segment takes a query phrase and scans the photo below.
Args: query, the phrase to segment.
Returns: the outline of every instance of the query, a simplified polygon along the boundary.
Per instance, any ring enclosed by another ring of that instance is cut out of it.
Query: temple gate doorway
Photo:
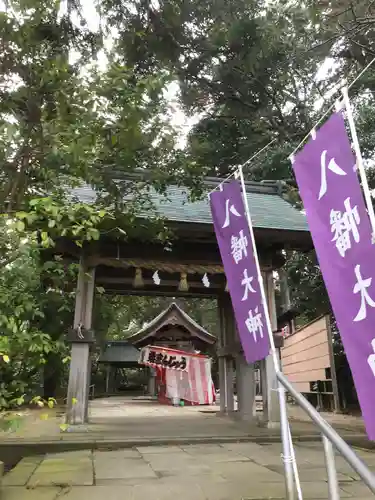
[[[148,241],[145,237],[134,240],[122,241],[111,236],[111,231],[104,232],[98,241],[86,244],[81,250],[73,242],[62,237],[57,243],[55,252],[65,257],[79,261],[80,270],[78,278],[74,324],[70,337],[72,343],[68,393],[67,423],[73,425],[82,424],[88,421],[88,401],[91,362],[90,353],[95,337],[92,327],[92,308],[95,286],[101,286],[106,293],[174,297],[209,297],[217,299],[220,324],[216,346],[219,368],[220,413],[232,415],[234,411],[234,377],[237,385],[238,405],[237,416],[246,421],[253,422],[255,418],[255,395],[254,366],[246,364],[238,337],[230,297],[226,290],[226,280],[213,228],[210,211],[207,199],[191,203],[183,187],[171,186],[167,189],[167,198],[154,194],[154,202],[160,215],[164,217],[173,237],[168,245]],[[285,260],[284,249],[310,250],[311,240],[304,216],[284,199],[281,186],[276,183],[263,183],[247,182],[246,186],[248,201],[252,215],[255,235],[274,333],[276,347],[282,347],[282,316],[288,321],[290,305],[285,303],[279,323],[276,309],[274,278],[274,270],[281,271]],[[265,419],[269,426],[279,425],[279,413],[276,389],[277,385],[272,361],[269,357],[260,364],[260,373]],[[75,194],[85,200],[95,199],[95,193],[88,187],[83,187]],[[222,179],[207,179],[207,192],[220,183]]]

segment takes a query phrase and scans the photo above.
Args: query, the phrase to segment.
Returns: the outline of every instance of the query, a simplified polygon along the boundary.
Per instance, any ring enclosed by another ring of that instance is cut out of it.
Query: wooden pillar
[[[227,358],[226,363],[226,381],[227,403],[227,412],[229,413],[233,413],[234,411],[234,363],[233,358]]]
[[[90,348],[92,343],[88,338],[83,340],[77,337],[72,343],[67,402],[67,407],[66,422],[69,424],[83,424],[88,421],[88,409],[89,391],[91,372],[91,365]],[[76,299],[74,321],[74,330],[82,326],[86,330],[91,329],[93,301],[95,286],[95,269],[88,270],[82,257],[80,263],[76,294]]]
[[[110,364],[107,364],[106,367],[106,374],[105,391],[107,395],[109,392],[109,386],[110,372],[110,368],[111,368]]]
[[[220,356],[218,359],[219,377],[220,404],[220,413],[225,414],[227,409],[227,387],[226,364],[226,360],[224,356]],[[225,298],[222,294],[218,298],[219,322],[218,348],[225,348],[225,328],[226,324],[225,311]]]
[[[285,269],[278,269],[280,288],[282,307],[283,312],[287,311],[291,308],[290,289],[289,291],[288,278],[287,273]],[[294,332],[295,326],[293,319],[290,324],[290,334]]]
[[[92,329],[92,319],[93,307],[95,292],[95,268],[93,268],[85,275],[86,293],[84,325],[85,329]],[[91,354],[91,347],[92,343],[88,343],[87,368],[87,393],[85,407],[85,422],[88,422],[89,401],[91,378],[92,365]]]
[[[268,410],[267,389],[267,381],[266,364],[266,360],[262,360],[261,362],[260,360],[260,370],[261,386],[262,404],[263,408],[262,409],[264,418],[266,419],[268,414]]]
[[[267,400],[264,411],[264,416],[269,427],[280,426],[280,413],[278,393],[278,384],[273,359],[270,354],[265,360],[263,366],[265,366],[266,378],[266,386],[263,395],[263,401]],[[277,319],[274,284],[273,275],[272,270],[264,274],[264,282],[266,293],[271,324],[273,332],[276,332],[277,328]]]
[[[225,340],[225,346],[234,346],[238,337],[235,317],[230,296],[228,293],[224,296],[224,306],[225,326],[224,330]],[[228,413],[233,413],[235,408],[234,393],[234,359],[235,353],[231,352],[225,359],[226,388],[226,404]]]

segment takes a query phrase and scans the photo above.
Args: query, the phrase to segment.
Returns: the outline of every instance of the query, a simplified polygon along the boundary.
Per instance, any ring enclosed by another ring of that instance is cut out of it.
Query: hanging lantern
[[[134,289],[135,288],[142,288],[144,285],[142,273],[142,269],[141,268],[137,268],[135,272],[135,276],[133,282]]]
[[[187,279],[187,273],[183,272],[181,272],[180,278],[180,282],[178,288],[179,291],[188,291],[189,287]]]

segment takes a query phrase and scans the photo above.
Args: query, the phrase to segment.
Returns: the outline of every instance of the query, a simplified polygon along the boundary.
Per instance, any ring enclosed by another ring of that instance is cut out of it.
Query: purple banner
[[[371,227],[355,166],[355,160],[346,131],[342,113],[335,113],[320,129],[315,136],[295,158],[294,169],[320,266],[352,373],[369,439],[375,440],[375,278],[375,247],[371,242]]]
[[[210,196],[211,209],[215,231],[227,280],[230,295],[241,342],[247,363],[251,363],[265,358],[269,353],[270,347],[259,283],[259,277],[257,272],[252,243],[241,191],[241,185],[236,180],[223,185],[223,190],[213,192]]]

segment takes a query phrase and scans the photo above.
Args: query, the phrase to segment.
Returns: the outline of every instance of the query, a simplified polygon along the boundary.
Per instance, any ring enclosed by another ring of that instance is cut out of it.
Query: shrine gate
[[[226,289],[226,280],[214,231],[207,197],[197,202],[189,202],[186,188],[170,186],[165,196],[152,192],[152,201],[174,235],[168,248],[164,244],[138,239],[120,241],[109,231],[102,235],[98,241],[86,243],[82,250],[64,237],[59,240],[54,251],[67,257],[78,260],[80,268],[77,287],[68,392],[67,424],[82,424],[88,421],[88,400],[91,366],[90,352],[94,337],[92,326],[92,311],[95,286],[103,287],[106,293],[119,294],[197,297],[217,298],[220,318],[220,329],[218,333],[217,352],[219,364],[220,413],[232,414],[234,407],[233,381],[235,369],[236,376],[239,418],[250,422],[255,419],[255,395],[254,366],[246,364],[237,333],[230,297]],[[276,183],[265,183],[247,182],[246,187],[260,261],[277,348],[282,347],[282,337],[279,333],[276,310],[273,271],[282,269],[285,260],[283,250],[310,250],[312,243],[304,215],[293,207],[283,196],[282,184]],[[279,409],[276,379],[272,360],[270,356],[260,364],[265,418],[270,426],[279,425]],[[88,187],[75,189],[75,195],[83,202],[95,202],[95,192]],[[208,192],[223,180],[210,178],[204,182]]]

